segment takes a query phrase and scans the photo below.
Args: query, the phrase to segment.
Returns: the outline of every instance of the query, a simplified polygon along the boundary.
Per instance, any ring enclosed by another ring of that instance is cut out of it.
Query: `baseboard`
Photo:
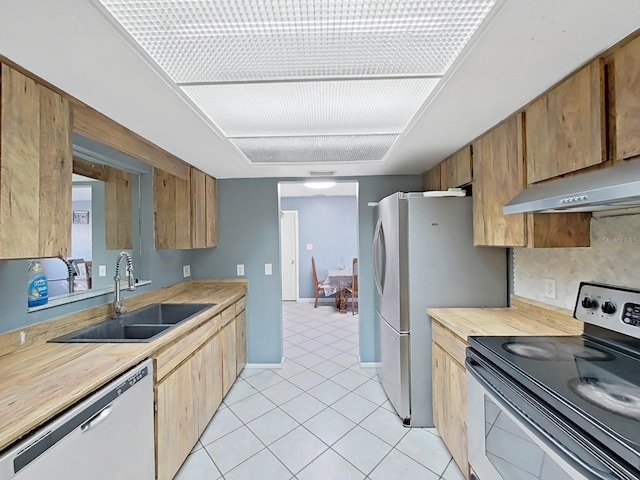
[[[380,367],[381,366],[381,362],[365,362],[359,361],[359,366],[362,368],[372,368],[376,369]]]
[[[244,368],[251,369],[282,369],[284,361],[284,356],[280,363],[247,363]]]
[[[318,304],[329,304],[334,305],[336,300],[332,297],[322,297],[318,299]],[[302,297],[297,300],[297,303],[315,303],[315,298],[311,297],[311,298],[304,297],[303,299]]]

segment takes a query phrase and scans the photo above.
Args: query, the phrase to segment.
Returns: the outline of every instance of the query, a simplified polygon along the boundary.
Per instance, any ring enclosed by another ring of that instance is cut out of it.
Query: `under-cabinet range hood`
[[[503,214],[539,213],[586,212],[636,207],[640,207],[640,161],[626,161],[617,166],[559,179],[525,189],[513,198],[503,209]]]

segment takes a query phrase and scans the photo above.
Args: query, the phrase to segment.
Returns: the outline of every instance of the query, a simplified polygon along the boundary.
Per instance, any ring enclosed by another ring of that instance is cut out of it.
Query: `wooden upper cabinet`
[[[513,116],[473,143],[473,210],[474,246],[523,246],[527,245],[525,215],[503,215],[503,206],[525,187],[525,176],[523,146],[522,113]]]
[[[156,243],[156,249],[185,249],[214,247],[217,243],[216,180],[191,166],[188,179],[181,178],[159,169],[154,168],[154,207]]]
[[[207,222],[206,225],[206,247],[216,247],[218,240],[217,204],[217,180],[213,177],[207,175],[205,181],[206,211]]]
[[[522,114],[516,114],[482,137],[473,144],[473,211],[474,245],[483,246],[553,248],[558,247],[583,247],[590,246],[590,213],[519,214],[515,215],[503,215],[503,206],[525,187],[523,120]]]
[[[206,210],[206,174],[194,168],[190,168],[191,194],[191,224],[192,246],[195,248],[202,248],[206,247],[206,225],[207,221]]]
[[[545,180],[599,164],[607,160],[605,97],[604,64],[603,59],[597,59],[571,76],[566,80],[525,109],[527,180],[529,184]],[[636,99],[640,96],[636,87]]]
[[[430,170],[424,172],[421,177],[421,186],[423,191],[437,191],[441,189],[441,164],[433,166]]]
[[[190,170],[191,186],[191,224],[192,248],[202,248],[215,247],[217,244],[217,217],[216,194],[216,179],[192,167]]]
[[[72,114],[68,100],[17,71],[3,64],[0,71],[0,259],[69,256],[71,244],[72,178]]]
[[[615,52],[613,56],[614,84],[616,110],[615,117],[615,128],[616,132],[615,141],[618,161],[640,155],[640,36]]]
[[[446,190],[449,188],[460,187],[472,183],[472,165],[471,146],[468,145],[443,161],[441,164],[441,190]]]
[[[111,207],[106,209],[105,222],[105,241],[107,250],[126,249],[131,249],[133,244],[133,224],[132,213],[133,209],[132,188],[132,176],[130,172],[117,169],[113,167],[92,162],[76,156],[73,159],[73,173],[97,180],[105,183],[105,204]]]
[[[105,238],[107,250],[118,250],[131,249],[133,244],[132,231],[132,212],[133,208],[132,195],[131,173],[110,167],[105,166],[106,170],[105,200],[107,205],[105,221]]]
[[[154,209],[155,231],[155,245],[157,249],[191,249],[191,243],[190,185],[188,180],[173,175],[154,167]]]

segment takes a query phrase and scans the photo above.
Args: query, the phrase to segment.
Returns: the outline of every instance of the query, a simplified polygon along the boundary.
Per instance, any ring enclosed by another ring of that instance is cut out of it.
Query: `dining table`
[[[347,309],[346,293],[345,289],[351,287],[353,273],[351,268],[333,268],[328,270],[327,277],[323,283],[325,296],[335,295],[336,303],[336,308],[342,313],[346,313]]]

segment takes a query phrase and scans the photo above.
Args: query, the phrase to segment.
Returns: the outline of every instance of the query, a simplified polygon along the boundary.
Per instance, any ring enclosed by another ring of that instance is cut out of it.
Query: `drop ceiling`
[[[0,4],[0,53],[188,162],[217,177],[307,177],[309,170],[335,170],[338,176],[419,173],[473,139],[599,53],[640,27],[640,3],[635,0],[420,0],[227,1],[217,0],[56,0],[26,0]]]

